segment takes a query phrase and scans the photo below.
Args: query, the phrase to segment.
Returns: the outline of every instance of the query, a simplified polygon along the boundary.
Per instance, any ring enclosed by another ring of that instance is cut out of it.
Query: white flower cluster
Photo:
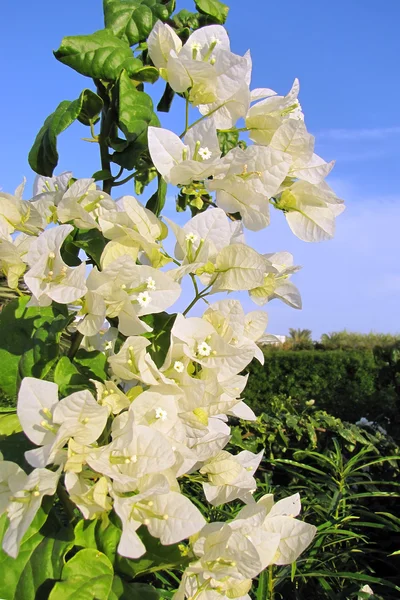
[[[149,56],[173,89],[181,93],[208,118],[186,128],[183,140],[170,130],[149,127],[149,148],[154,165],[167,181],[173,184],[187,185],[194,181],[205,180],[205,189],[216,194],[216,204],[228,213],[240,213],[244,226],[251,230],[259,230],[269,225],[269,203],[284,211],[288,224],[295,235],[305,241],[317,241],[332,238],[335,230],[335,219],[344,209],[343,203],[324,181],[334,166],[334,162],[327,163],[314,152],[314,137],[307,131],[298,99],[299,85],[297,79],[287,96],[279,96],[272,90],[263,88],[249,91],[252,65],[249,51],[243,58],[231,52],[229,39],[224,28],[215,24],[195,31],[183,46],[179,38],[169,25],[157,22],[148,40]],[[247,131],[250,138],[255,143],[244,150],[239,147],[234,148],[222,158],[216,131],[235,129],[238,119],[244,119],[245,125],[240,131]]]
[[[26,436],[38,447],[25,453],[34,470],[27,476],[17,464],[0,461],[0,513],[8,514],[9,522],[2,548],[14,558],[44,495],[54,495],[60,478],[85,519],[94,519],[114,509],[123,527],[118,553],[136,559],[147,551],[136,531],[143,525],[166,546],[191,538],[185,552],[192,558],[175,599],[218,600],[247,599],[252,579],[270,564],[290,564],[310,544],[316,528],[293,518],[301,511],[298,494],[275,504],[270,494],[255,502],[256,481],[254,475],[263,455],[244,451],[235,456],[225,450],[230,438],[229,416],[256,419],[240,397],[248,379],[240,374],[253,358],[264,361],[256,341],[265,333],[267,313],[257,310],[245,315],[239,300],[226,299],[209,305],[201,318],[177,314],[172,327],[168,352],[161,367],[155,363],[150,327],[141,317],[166,311],[180,297],[182,277],[189,276],[193,282],[197,301],[220,291],[246,291],[258,306],[276,297],[297,309],[302,305],[298,290],[288,279],[298,269],[287,251],[261,255],[245,243],[242,225],[255,231],[269,224],[269,202],[284,211],[291,228],[302,240],[313,241],[333,236],[335,217],[344,207],[323,180],[332,167],[313,153],[314,138],[306,131],[297,97],[298,82],[285,98],[265,89],[249,91],[251,59],[231,54],[225,29],[213,25],[194,32],[184,46],[171,28],[158,21],[149,38],[149,56],[174,90],[184,95],[203,115],[198,124],[188,128],[183,140],[166,129],[149,127],[149,148],[154,165],[168,183],[188,186],[202,182],[205,190],[216,195],[216,206],[191,218],[183,228],[167,220],[176,239],[175,258],[169,256],[163,246],[168,226],[130,195],[116,201],[97,188],[93,179],[73,180],[70,172],[54,178],[37,177],[33,199],[22,201],[23,185],[12,195],[0,193],[0,268],[14,289],[22,276],[31,294],[30,305],[47,306],[54,302],[68,305],[76,316],[76,327],[86,348],[101,350],[108,358],[109,380],[93,381],[96,397],[87,389],[59,399],[57,384],[27,377],[20,386],[17,413]],[[232,522],[208,524],[194,503],[182,493],[182,481],[201,481],[207,501],[215,507],[238,499],[246,505]],[[81,252],[82,264],[70,267],[63,259],[66,239],[73,239],[77,229],[96,230],[107,242],[95,267]],[[216,131],[233,127],[243,117],[250,137],[256,143],[245,150],[236,147],[222,158]],[[240,212],[242,221],[233,220],[231,213]],[[104,323],[111,321],[113,326],[104,331]]]

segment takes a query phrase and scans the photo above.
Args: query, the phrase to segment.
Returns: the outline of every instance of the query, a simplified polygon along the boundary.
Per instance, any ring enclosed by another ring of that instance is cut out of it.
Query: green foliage
[[[57,141],[57,137],[75,121],[78,120],[85,125],[89,125],[96,120],[102,108],[102,99],[89,89],[84,89],[78,99],[71,101],[66,100],[60,103],[54,112],[48,116],[38,134],[29,155],[28,160],[32,169],[41,175],[52,176],[54,170],[58,163]]]
[[[249,366],[250,378],[244,394],[246,400],[255,411],[266,410],[269,399],[276,395],[290,396],[301,401],[312,399],[316,401],[317,406],[343,419],[355,422],[362,416],[376,416],[382,411],[382,406],[375,396],[378,371],[373,352],[353,350],[345,352],[339,350],[322,352],[314,350],[287,351],[276,350],[274,351],[265,351],[265,365],[261,366],[256,360]]]
[[[124,68],[131,76],[143,66],[141,61],[133,56],[128,43],[118,38],[108,29],[103,29],[89,35],[71,36],[63,38],[62,42],[58,50],[54,52],[55,57],[61,62],[77,71],[79,73],[88,77],[113,81],[115,81]]]
[[[29,296],[22,296],[6,305],[0,314],[0,390],[11,398],[15,399],[17,391],[19,374],[35,373],[35,377],[46,375],[59,355],[59,346],[61,334],[68,322],[68,314],[66,305],[54,305],[47,307],[28,307]]]
[[[146,41],[149,34],[155,23],[159,19],[165,22],[175,8],[175,0],[125,0],[122,2],[119,0],[103,0],[105,27],[111,30],[113,34],[129,44],[131,46],[138,43]]]
[[[322,334],[320,343],[316,346],[325,349],[345,349],[364,348],[373,350],[374,348],[381,347],[389,348],[393,347],[400,342],[400,339],[398,335],[385,334],[376,333],[362,334],[354,332],[349,332],[343,329],[343,331],[326,334]]]
[[[302,600],[308,598],[356,598],[360,587],[366,583],[371,583],[372,587],[384,591],[385,599],[397,597],[400,583],[396,577],[398,570],[398,560],[390,555],[400,537],[400,515],[398,510],[400,449],[392,440],[378,432],[372,434],[352,424],[346,423],[312,406],[289,399],[274,398],[268,412],[263,414],[253,423],[242,423],[235,428],[231,442],[234,450],[245,449],[256,452],[265,447],[267,452],[259,470],[259,486],[269,492],[273,491],[277,499],[300,491],[303,508],[303,518],[317,526],[318,533],[312,544],[297,562],[295,567],[276,567],[273,571],[276,592],[289,600]],[[260,591],[267,583],[271,572],[260,579]]]
[[[200,13],[207,15],[210,19],[210,21],[215,23],[222,24],[226,21],[229,11],[229,7],[218,0],[195,0],[196,7]]]

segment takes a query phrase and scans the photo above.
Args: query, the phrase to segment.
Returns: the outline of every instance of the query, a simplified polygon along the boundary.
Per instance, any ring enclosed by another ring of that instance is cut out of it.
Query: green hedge
[[[318,407],[343,420],[354,422],[362,417],[377,419],[385,426],[389,418],[393,426],[398,418],[398,391],[387,371],[388,365],[379,360],[373,350],[334,350],[330,351],[312,350],[291,351],[285,350],[265,350],[265,366],[260,365],[257,361],[253,361],[247,370],[250,374],[248,385],[244,393],[245,400],[256,412],[265,411],[272,397],[278,395],[289,396],[301,401],[315,400]]]

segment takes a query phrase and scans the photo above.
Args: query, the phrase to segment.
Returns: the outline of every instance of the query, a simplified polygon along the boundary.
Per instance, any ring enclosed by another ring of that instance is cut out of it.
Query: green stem
[[[188,131],[189,125],[189,98],[187,93],[185,99],[186,100],[185,113],[185,130],[183,134],[181,135],[183,135]]]
[[[270,565],[268,568],[269,573],[268,582],[268,588],[269,592],[268,596],[269,600],[274,600],[274,586],[273,569],[273,565]]]
[[[193,300],[183,312],[184,317],[194,306],[197,302],[198,300],[203,299],[209,295],[207,292],[211,288],[211,284],[203,290],[199,293],[198,292]]]
[[[184,137],[184,136],[187,132],[190,129],[207,118],[220,109],[223,105],[220,105],[205,115],[204,115],[198,119],[186,128],[184,132],[179,136],[180,138]]]
[[[78,331],[77,331],[73,334],[71,344],[67,357],[72,360],[75,356],[80,346],[84,336]]]
[[[108,138],[110,134],[113,122],[112,112],[112,108],[110,105],[110,99],[106,90],[102,84],[98,81],[97,86],[97,92],[103,100],[104,104],[103,110],[101,116],[100,132],[98,136],[98,141],[100,149],[101,165],[102,170],[106,170],[111,172],[111,161],[108,144]],[[103,191],[110,195],[113,184],[113,179],[103,180]]]
[[[118,181],[114,181],[112,184],[113,187],[115,187],[123,185],[128,182],[132,179],[137,175],[139,171],[135,171],[128,176],[122,180]]]

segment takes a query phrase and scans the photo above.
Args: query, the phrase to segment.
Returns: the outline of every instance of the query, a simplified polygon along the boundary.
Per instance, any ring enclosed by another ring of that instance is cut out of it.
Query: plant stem
[[[118,181],[114,181],[112,184],[112,187],[115,187],[120,186],[128,182],[136,176],[139,171],[135,171],[128,176],[122,180]]]
[[[204,115],[195,121],[190,125],[186,127],[185,131],[178,137],[182,138],[185,135],[187,131],[202,121],[210,116],[222,107],[224,105],[220,105],[205,115]]]
[[[183,312],[184,317],[193,307],[197,302],[198,300],[203,299],[210,294],[207,293],[211,286],[212,285],[209,285],[203,290],[199,293],[198,292],[193,300]]]
[[[183,135],[188,131],[189,125],[189,98],[187,93],[185,100],[186,100],[185,115],[185,130]]]
[[[268,584],[269,592],[268,596],[269,600],[274,600],[274,586],[273,569],[273,565],[270,565],[268,568],[269,575],[268,580]]]
[[[103,100],[104,104],[101,116],[100,132],[98,136],[98,140],[100,149],[101,165],[102,170],[108,170],[111,174],[111,162],[108,145],[108,139],[112,125],[112,110],[110,104],[110,99],[107,93],[107,91],[100,82],[97,82],[97,92]],[[113,184],[112,179],[103,180],[103,192],[110,194]]]
[[[80,346],[84,336],[78,331],[77,331],[73,334],[71,344],[67,357],[72,360],[75,356]]]

